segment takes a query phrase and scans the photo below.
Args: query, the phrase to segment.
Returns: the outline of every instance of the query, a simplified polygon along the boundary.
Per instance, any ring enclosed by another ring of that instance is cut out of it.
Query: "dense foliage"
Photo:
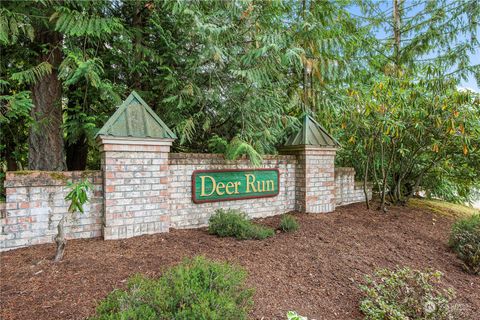
[[[150,279],[140,275],[135,276],[129,279],[127,290],[114,290],[97,308],[97,315],[91,319],[112,319],[225,319],[236,320],[247,319],[248,312],[253,305],[253,290],[245,287],[246,272],[239,267],[223,263],[211,261],[200,256],[193,259],[187,259],[180,264],[168,270],[159,279]]]
[[[5,170],[79,170],[99,167],[99,154],[94,135],[131,90],[135,89],[179,137],[174,146],[174,151],[219,152],[232,159],[245,154],[257,165],[263,153],[276,153],[276,148],[298,124],[297,117],[304,112],[311,112],[343,144],[337,160],[340,165],[355,166],[359,177],[373,181],[384,203],[403,203],[417,192],[457,202],[469,201],[480,182],[480,96],[472,92],[457,89],[461,80],[473,75],[479,78],[479,66],[471,63],[469,57],[479,49],[478,22],[480,11],[477,0],[402,1],[394,0],[384,2],[355,0],[330,1],[294,0],[260,1],[173,0],[109,1],[38,0],[34,1],[2,1],[0,9],[0,42],[2,53],[0,65],[0,180]]]
[[[231,209],[225,210],[219,209],[210,217],[209,221],[208,232],[222,237],[234,237],[240,240],[255,239],[262,240],[274,235],[274,230],[272,229],[255,224],[248,220],[245,214],[237,210]]]
[[[480,214],[474,214],[472,216],[458,220],[453,224],[451,233],[450,235],[449,244],[463,262],[465,270],[474,274],[480,274]]]
[[[440,272],[412,270],[408,268],[401,268],[403,269],[391,270],[385,269],[377,270],[373,276],[367,276],[365,284],[360,287],[365,296],[361,302],[360,307],[365,316],[365,319],[376,320],[381,320],[385,319],[394,320],[413,319],[417,320],[430,319],[442,320],[453,319],[465,319],[462,310],[457,306],[452,303],[454,296],[452,289],[447,290],[441,289],[440,283],[440,279],[442,275]]]

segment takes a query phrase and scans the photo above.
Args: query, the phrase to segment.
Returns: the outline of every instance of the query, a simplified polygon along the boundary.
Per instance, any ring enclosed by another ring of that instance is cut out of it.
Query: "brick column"
[[[173,139],[143,138],[132,138],[105,136],[99,136],[102,155],[102,169],[104,173],[104,220],[103,235],[105,240],[127,238],[141,235],[168,232],[170,223],[170,217],[168,213],[169,205],[168,200],[169,196],[168,183],[168,155]]]
[[[282,153],[296,154],[297,158],[295,186],[296,184],[296,210],[301,212],[312,213],[320,213],[331,212],[335,210],[335,171],[334,163],[336,152],[336,148],[330,148],[306,145],[283,148]]]

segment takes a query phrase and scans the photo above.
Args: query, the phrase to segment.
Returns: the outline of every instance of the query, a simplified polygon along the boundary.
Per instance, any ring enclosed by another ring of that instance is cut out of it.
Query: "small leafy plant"
[[[453,224],[451,234],[450,233],[449,245],[463,262],[464,269],[468,272],[476,275],[480,274],[480,214],[475,214],[469,217],[459,220]]]
[[[293,311],[289,311],[287,314],[287,320],[308,320],[308,318],[300,315],[297,312]]]
[[[208,232],[222,237],[234,237],[241,240],[252,239],[265,239],[274,235],[274,230],[270,228],[264,227],[253,223],[246,218],[246,215],[238,210],[231,209],[227,210],[219,209],[210,217],[209,222]]]
[[[71,188],[70,192],[66,195],[65,200],[70,201],[70,205],[68,209],[69,213],[73,213],[77,211],[84,213],[83,205],[89,201],[88,195],[88,191],[92,190],[93,188],[92,184],[86,179],[76,183],[69,182],[67,186]]]
[[[407,267],[398,270],[381,269],[376,271],[373,276],[366,276],[366,284],[359,286],[364,294],[364,298],[360,304],[360,309],[365,315],[365,319],[370,320],[375,320],[434,319],[436,320],[465,319],[461,313],[461,309],[451,303],[454,297],[454,293],[452,289],[440,289],[440,280],[442,276],[441,272],[428,270],[424,271],[412,270]]]
[[[286,214],[282,216],[280,223],[279,229],[284,232],[294,232],[298,230],[299,229],[299,225],[296,219],[296,218],[291,215],[287,214]]]
[[[245,287],[246,272],[238,266],[208,260],[202,256],[191,259],[186,259],[179,265],[167,270],[159,279],[150,279],[140,275],[129,278],[127,290],[114,290],[97,308],[97,314],[93,319],[99,320],[116,319],[223,319],[247,319],[248,313],[253,305],[253,290]]]
[[[70,192],[65,196],[65,200],[70,202],[68,210],[69,214],[78,211],[82,213],[85,211],[83,207],[89,200],[88,195],[88,191],[93,189],[93,187],[89,181],[86,179],[76,183],[69,182],[68,187],[70,188]],[[62,260],[67,241],[65,237],[64,225],[67,217],[64,213],[57,226],[57,235],[55,236],[56,248],[56,253],[54,259],[57,262]]]

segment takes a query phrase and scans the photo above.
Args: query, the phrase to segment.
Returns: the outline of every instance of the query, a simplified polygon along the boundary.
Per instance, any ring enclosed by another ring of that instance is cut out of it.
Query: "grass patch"
[[[299,229],[299,225],[296,219],[296,218],[291,215],[287,214],[286,214],[284,215],[283,215],[280,222],[279,229],[284,232],[294,232],[298,230]]]
[[[480,213],[480,210],[474,208],[459,204],[455,204],[439,200],[431,199],[412,198],[409,202],[411,206],[423,209],[428,209],[438,214],[445,216],[457,218],[461,218],[470,216],[476,213]]]
[[[238,210],[231,209],[227,210],[219,209],[210,217],[209,222],[208,232],[222,237],[233,237],[241,240],[252,239],[262,240],[274,235],[274,230],[270,228],[265,227],[255,224],[248,220],[245,214]]]

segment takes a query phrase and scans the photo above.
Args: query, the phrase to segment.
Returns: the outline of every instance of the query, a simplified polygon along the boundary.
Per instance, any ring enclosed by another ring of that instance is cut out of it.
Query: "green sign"
[[[198,170],[193,172],[192,179],[192,199],[194,203],[236,200],[266,197],[273,197],[279,194],[279,173],[278,169],[248,169],[246,170],[240,169],[238,170]]]

